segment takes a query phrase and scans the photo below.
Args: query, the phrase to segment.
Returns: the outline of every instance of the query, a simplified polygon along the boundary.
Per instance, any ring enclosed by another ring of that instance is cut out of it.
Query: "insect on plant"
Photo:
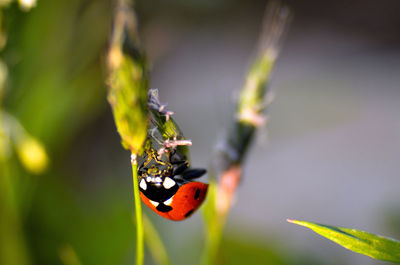
[[[170,118],[171,112],[165,110],[165,106],[159,102],[157,90],[149,90],[148,104],[150,113],[150,125],[143,153],[138,159],[138,167],[139,187],[141,199],[148,207],[161,216],[168,219],[176,221],[181,221],[192,215],[200,206],[206,197],[208,185],[194,180],[202,176],[206,173],[206,169],[194,169],[190,168],[190,163],[188,159],[188,150],[187,146],[192,144],[190,140],[186,140],[176,123]]]

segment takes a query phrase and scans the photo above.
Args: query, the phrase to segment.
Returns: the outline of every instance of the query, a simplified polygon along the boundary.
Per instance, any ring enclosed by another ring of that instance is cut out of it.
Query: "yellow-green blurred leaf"
[[[67,244],[67,245],[62,246],[59,251],[61,261],[66,265],[80,265],[82,264],[79,259],[73,247],[72,246]]]
[[[47,168],[49,161],[47,154],[43,145],[39,141],[32,137],[28,136],[25,137],[17,143],[17,153],[21,162],[26,169],[32,173],[37,174],[43,173],[46,168]]]
[[[22,10],[27,11],[28,11],[32,8],[36,6],[36,0],[18,0],[20,6]]]

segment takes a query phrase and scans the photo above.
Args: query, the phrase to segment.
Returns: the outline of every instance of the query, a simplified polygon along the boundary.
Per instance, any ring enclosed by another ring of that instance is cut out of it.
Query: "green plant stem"
[[[131,158],[133,181],[133,186],[135,209],[136,233],[136,265],[142,265],[144,261],[144,233],[141,201],[139,191],[137,158],[137,154],[141,152],[147,135],[147,125],[148,121],[147,104],[148,75],[144,56],[140,48],[135,14],[129,0],[117,0],[116,3],[110,46],[108,53],[109,82],[108,100],[112,108],[117,129],[121,137],[123,146],[131,151]]]
[[[137,166],[136,158],[132,158],[132,163],[131,161],[132,166],[133,178],[133,187],[135,206],[135,210],[136,232],[136,265],[142,265],[144,261],[144,236],[143,219],[142,212],[140,195],[139,191],[139,187],[137,171],[138,167]],[[137,157],[133,153],[132,157]]]

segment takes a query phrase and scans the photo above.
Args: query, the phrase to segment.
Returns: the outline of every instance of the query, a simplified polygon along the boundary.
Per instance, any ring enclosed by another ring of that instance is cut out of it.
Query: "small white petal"
[[[165,189],[169,189],[175,185],[176,183],[175,181],[168,177],[166,177],[163,183],[163,185]]]
[[[160,183],[162,180],[160,177],[156,177],[155,179],[155,183],[156,182]]]
[[[145,190],[147,189],[147,185],[145,179],[141,179],[140,184],[139,183],[140,189],[141,187],[144,191]]]
[[[164,204],[169,206],[172,202],[173,197],[171,197],[171,198],[165,201],[164,200]]]

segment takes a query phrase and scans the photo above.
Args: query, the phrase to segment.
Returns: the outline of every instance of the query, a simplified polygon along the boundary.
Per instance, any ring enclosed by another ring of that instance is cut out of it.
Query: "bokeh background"
[[[286,223],[286,217],[360,229],[400,239],[400,86],[400,3],[396,1],[353,0],[349,1],[326,1],[306,0],[290,2],[294,17],[275,69],[271,86],[276,98],[268,110],[268,127],[260,132],[245,164],[245,175],[229,220],[218,264],[358,264],[363,265],[386,264],[348,251],[302,228]],[[106,98],[104,61],[113,10],[111,0],[41,0],[28,12],[22,11],[15,2],[2,9],[3,27],[8,40],[0,55],[8,70],[1,107],[16,119],[26,129],[26,133],[43,143],[48,155],[47,170],[27,170],[17,157],[21,145],[3,144],[0,174],[0,244],[2,265],[48,264],[76,265],[81,264],[132,264],[134,257],[133,201],[129,155],[121,146]],[[161,100],[168,103],[184,133],[194,144],[191,150],[192,165],[205,168],[211,163],[210,156],[232,113],[233,103],[242,83],[256,46],[266,1],[212,0],[141,0],[136,3],[142,37],[152,67],[151,88],[159,88]],[[174,264],[197,264],[204,240],[201,213],[184,222],[175,223],[162,219],[146,210],[161,235]],[[150,257],[145,263],[154,264]]]

